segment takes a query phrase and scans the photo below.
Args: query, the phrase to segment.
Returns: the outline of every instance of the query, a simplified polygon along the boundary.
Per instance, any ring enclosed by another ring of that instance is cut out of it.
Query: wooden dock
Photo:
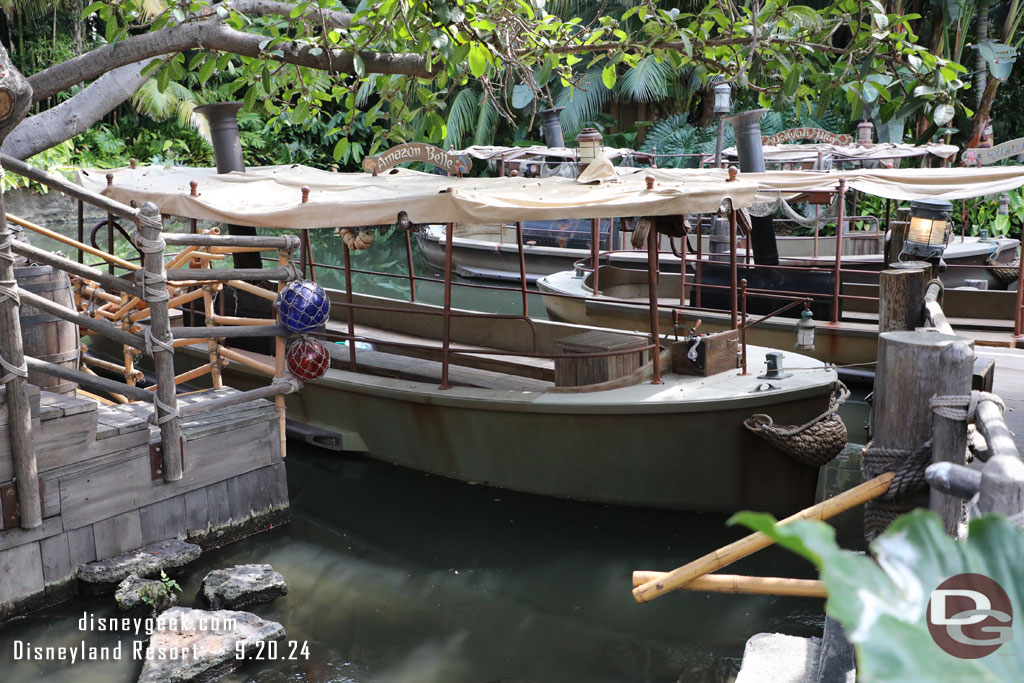
[[[92,399],[52,394],[30,386],[30,401],[43,509],[43,525],[30,529],[21,528],[14,492],[12,455],[7,434],[6,392],[0,388],[0,483],[3,516],[0,528],[0,620],[39,606],[64,599],[76,592],[76,569],[82,564],[177,536],[207,546],[219,545],[275,522],[289,505],[281,447],[280,420],[273,401],[255,400],[181,419],[183,478],[170,483],[163,479],[159,452],[160,430],[150,424],[151,408],[148,404],[104,405]],[[179,396],[179,406],[199,404],[239,393],[231,388]]]

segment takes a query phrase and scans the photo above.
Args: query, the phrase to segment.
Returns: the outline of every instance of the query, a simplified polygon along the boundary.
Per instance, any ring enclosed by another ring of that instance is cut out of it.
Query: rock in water
[[[171,539],[120,554],[112,558],[91,562],[80,567],[78,577],[84,592],[93,594],[112,591],[116,585],[132,574],[144,577],[156,575],[162,570],[169,570],[181,567],[198,558],[202,549],[197,545],[175,539]]]
[[[287,586],[282,575],[274,570],[270,564],[250,564],[212,571],[203,580],[200,592],[204,600],[214,609],[235,609],[253,604],[270,601],[287,594]]]
[[[221,610],[209,611],[175,607],[156,617],[156,628],[144,653],[145,657],[138,683],[203,683],[216,680],[234,670],[253,654],[259,643],[282,639],[285,635],[284,627],[279,623],[266,620],[247,612]]]
[[[114,596],[118,606],[123,611],[132,611],[136,610],[160,612],[176,604],[177,600],[177,594],[160,580],[141,579],[138,575],[132,574],[122,581],[118,586]]]

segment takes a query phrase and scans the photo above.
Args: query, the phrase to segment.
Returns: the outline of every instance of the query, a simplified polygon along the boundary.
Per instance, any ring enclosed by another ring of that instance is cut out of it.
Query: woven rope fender
[[[798,462],[811,467],[819,467],[830,461],[843,450],[846,444],[848,436],[847,428],[838,414],[838,409],[851,394],[843,382],[838,382],[832,396],[828,410],[806,423],[796,426],[787,426],[775,425],[771,417],[765,414],[754,414],[744,421],[745,427],[788,455]]]
[[[1005,285],[1009,285],[1018,280],[1020,261],[1019,257],[1009,262],[1002,263],[998,262],[998,252],[994,252],[986,258],[986,265],[991,266],[991,272]]]

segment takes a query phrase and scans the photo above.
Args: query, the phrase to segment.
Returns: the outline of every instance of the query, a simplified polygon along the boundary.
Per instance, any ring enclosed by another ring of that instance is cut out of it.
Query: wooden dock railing
[[[137,225],[132,241],[143,257],[141,267],[62,235],[59,241],[135,274],[134,280],[116,275],[14,239],[0,198],[0,384],[4,387],[22,528],[35,528],[43,522],[27,386],[28,369],[69,380],[127,401],[154,403],[153,423],[159,428],[163,480],[169,483],[183,478],[183,462],[179,420],[197,411],[177,407],[176,385],[210,373],[214,389],[222,386],[219,369],[231,360],[268,373],[273,381],[267,386],[201,403],[203,411],[274,396],[280,413],[282,441],[285,433],[283,395],[299,390],[299,383],[285,371],[284,339],[291,333],[273,320],[241,319],[213,315],[213,297],[227,284],[274,301],[278,293],[246,281],[276,280],[282,283],[302,277],[291,257],[300,245],[296,236],[271,237],[165,233],[159,209],[149,202],[136,210],[4,155],[2,163],[8,172],[16,172]],[[25,356],[19,316],[22,302],[124,346],[124,367],[91,358],[78,370]],[[75,281],[76,303],[82,311],[73,310],[18,287],[14,272],[15,254],[69,273]],[[223,346],[230,337],[277,337],[275,366],[269,367]],[[279,267],[268,269],[210,268],[211,264],[235,252],[277,251]],[[211,362],[175,377],[174,362],[175,346],[207,342]],[[202,298],[207,312],[205,328],[170,327],[170,308]],[[155,386],[145,389],[135,386],[140,375],[134,366],[134,357],[141,352],[152,357],[156,376]],[[123,382],[97,376],[87,365],[123,373]],[[17,224],[52,238],[53,232],[18,218]],[[185,247],[167,262],[167,245]]]

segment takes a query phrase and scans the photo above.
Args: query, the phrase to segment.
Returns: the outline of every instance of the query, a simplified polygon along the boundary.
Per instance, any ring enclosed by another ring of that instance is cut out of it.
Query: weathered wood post
[[[888,269],[882,271],[879,276],[879,333],[904,330],[912,330],[923,325],[924,319],[923,305],[925,290],[930,274],[930,265],[923,262],[893,262]]]
[[[978,404],[975,417],[978,430],[986,440],[991,456],[982,468],[978,504],[978,510],[983,513],[996,513],[1009,517],[1015,517],[1024,512],[1024,466],[1013,438],[1002,416],[1002,407],[991,400],[981,400]]]
[[[169,297],[164,261],[165,242],[162,238],[162,220],[158,207],[150,201],[142,206],[138,215],[138,231],[135,235],[136,246],[144,255],[144,268],[139,271],[145,299],[150,307],[150,325],[145,332],[147,350],[153,358],[157,377],[157,387],[155,401],[155,421],[160,429],[163,478],[168,482],[180,480],[183,474],[182,450],[177,407],[173,349],[168,310]]]
[[[935,409],[933,417],[931,463],[948,462],[966,466],[967,442],[967,411],[965,406],[956,410]],[[939,352],[935,392],[937,396],[949,396],[970,397],[975,353],[966,341],[951,343]],[[961,499],[941,492],[933,488],[929,495],[929,508],[941,517],[945,531],[954,537],[958,536],[958,527],[963,515],[963,504]]]
[[[31,417],[27,386],[27,368],[23,350],[19,312],[20,299],[14,272],[14,256],[11,250],[12,234],[8,229],[3,208],[3,200],[0,194],[0,383],[6,387],[6,399],[9,421],[8,428],[19,503],[22,528],[28,529],[40,526],[42,522],[42,515],[36,457],[31,429]]]
[[[934,450],[926,444],[933,438],[933,411],[930,404],[932,396],[969,393],[973,354],[960,349],[948,351],[945,362],[956,367],[956,379],[948,382],[941,378],[942,354],[953,345],[965,345],[970,350],[970,341],[963,338],[930,332],[896,331],[880,333],[878,359],[872,413],[873,437],[863,453],[862,470],[865,478],[872,478],[886,471],[895,471],[897,475],[885,497],[865,506],[865,536],[870,540],[881,533],[895,517],[916,507],[927,507],[929,503],[923,471],[931,461]],[[962,380],[966,371],[966,384],[961,391],[952,386],[953,382]]]

